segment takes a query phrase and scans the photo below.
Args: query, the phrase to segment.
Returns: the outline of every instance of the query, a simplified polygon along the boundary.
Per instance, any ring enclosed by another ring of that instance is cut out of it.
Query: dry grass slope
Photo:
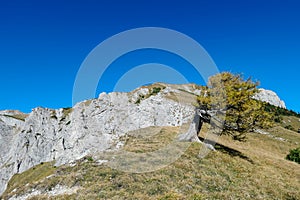
[[[157,171],[145,173],[128,173],[112,169],[105,165],[99,165],[90,158],[83,159],[77,162],[76,166],[62,166],[55,169],[51,163],[45,163],[23,173],[14,176],[10,182],[7,189],[2,198],[7,199],[15,194],[21,195],[33,189],[46,192],[52,189],[57,185],[62,185],[81,188],[75,194],[53,196],[41,195],[32,196],[30,200],[41,199],[159,199],[265,199],[300,199],[300,169],[299,164],[288,161],[284,158],[290,149],[298,147],[300,143],[300,134],[278,127],[267,130],[271,135],[265,135],[254,133],[249,133],[247,142],[232,141],[228,136],[221,136],[216,146],[217,152],[211,152],[203,160],[197,156],[203,145],[196,143],[192,143],[185,153],[176,161],[170,165]],[[163,145],[167,145],[177,134],[179,128],[164,128],[150,127],[128,137],[124,148],[128,151],[140,153],[155,151]],[[141,137],[140,134],[153,132],[157,134],[147,137]],[[282,142],[279,137],[286,140]]]

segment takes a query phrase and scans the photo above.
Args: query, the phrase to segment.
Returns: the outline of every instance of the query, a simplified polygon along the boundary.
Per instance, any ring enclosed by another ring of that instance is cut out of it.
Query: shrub
[[[300,164],[300,147],[295,149],[290,150],[290,152],[286,157],[286,159],[292,161],[296,162]]]
[[[148,93],[145,97],[145,95],[139,95],[139,97],[135,103],[136,104],[140,104],[141,102],[141,100],[149,98],[150,96],[158,94],[161,90],[161,88],[159,87],[154,87],[151,92],[152,93]]]
[[[90,156],[86,157],[86,158],[89,162],[93,162],[93,158]]]
[[[295,131],[296,130],[292,127],[294,126],[288,125],[284,127],[289,130]]]
[[[159,87],[154,87],[152,91],[152,94],[156,94],[160,92],[161,90],[161,88]]]

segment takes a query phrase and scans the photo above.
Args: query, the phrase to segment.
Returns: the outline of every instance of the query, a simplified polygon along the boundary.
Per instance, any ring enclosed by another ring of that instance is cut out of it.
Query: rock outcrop
[[[107,94],[103,93],[99,95],[99,98],[85,101],[77,104],[72,108],[59,109],[55,110],[46,108],[36,108],[28,115],[15,111],[0,111],[0,118],[0,195],[3,193],[9,180],[14,174],[22,172],[42,162],[55,161],[57,166],[68,163],[94,153],[116,148],[122,146],[119,141],[120,137],[125,135],[127,132],[151,126],[178,126],[188,122],[193,118],[195,95],[189,94],[194,90],[197,92],[194,85],[183,86],[177,85],[156,84],[156,87],[161,88],[159,92],[153,93],[152,86],[140,88],[130,93],[119,93],[115,92]],[[182,91],[188,88],[190,90],[186,92]]]
[[[35,108],[29,115],[16,111],[0,111],[0,196],[5,190],[8,182],[14,174],[23,172],[28,169],[43,162],[55,161],[57,166],[68,163],[81,158],[87,155],[91,155],[97,152],[120,148],[122,144],[119,139],[128,132],[152,126],[180,126],[186,123],[191,123],[194,117],[195,109],[196,95],[200,94],[202,88],[192,84],[180,85],[154,84],[154,85],[142,87],[129,93],[121,93],[115,92],[107,94],[102,92],[97,99],[88,100],[78,103],[72,108],[53,109],[43,108]],[[262,90],[257,99],[268,102],[274,105],[284,107],[284,103],[280,100],[276,94],[266,90]]]
[[[265,102],[270,103],[272,105],[283,108],[286,108],[285,103],[284,101],[280,99],[278,95],[273,91],[264,89],[259,89],[259,93],[254,96],[255,99]]]

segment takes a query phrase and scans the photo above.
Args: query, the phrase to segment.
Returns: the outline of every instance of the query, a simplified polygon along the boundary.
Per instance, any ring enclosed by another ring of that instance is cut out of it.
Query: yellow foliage
[[[271,121],[272,115],[264,111],[263,103],[252,98],[258,91],[257,86],[260,84],[257,82],[253,82],[250,78],[244,81],[243,78],[240,74],[235,75],[228,72],[224,72],[213,76],[209,79],[208,86],[205,91],[203,91],[197,99],[201,107],[208,109],[226,110],[226,115],[224,124],[223,133],[231,134],[235,140],[236,139],[241,140],[245,138],[245,133],[253,130],[257,126],[264,127],[268,127],[272,125]]]

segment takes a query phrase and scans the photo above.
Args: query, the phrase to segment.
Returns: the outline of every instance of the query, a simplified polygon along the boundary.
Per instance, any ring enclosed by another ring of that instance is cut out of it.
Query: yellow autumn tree
[[[208,85],[204,91],[199,95],[198,100],[200,107],[205,109],[212,110],[222,110],[226,113],[222,119],[223,125],[222,129],[224,134],[228,134],[232,135],[233,139],[240,140],[244,140],[247,132],[251,132],[257,127],[265,128],[272,125],[272,115],[264,110],[264,103],[260,101],[253,99],[253,97],[258,91],[257,87],[259,82],[253,82],[250,78],[246,80],[239,74],[235,75],[228,72],[224,72],[211,77],[208,82]]]

